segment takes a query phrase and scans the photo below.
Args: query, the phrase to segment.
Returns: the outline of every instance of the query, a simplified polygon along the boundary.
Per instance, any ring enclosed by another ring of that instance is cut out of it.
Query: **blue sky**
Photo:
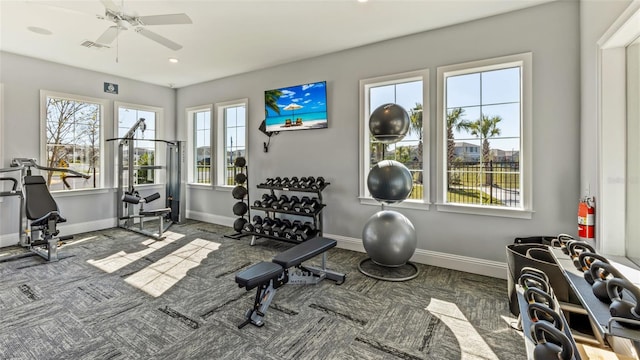
[[[280,116],[284,116],[291,113],[291,110],[285,110],[283,109],[291,104],[295,104],[302,107],[293,111],[296,113],[321,112],[326,112],[327,107],[326,100],[326,82],[317,82],[315,83],[307,84],[281,88],[282,96],[277,100],[277,104],[280,110]],[[272,110],[267,108],[268,116],[279,116]]]

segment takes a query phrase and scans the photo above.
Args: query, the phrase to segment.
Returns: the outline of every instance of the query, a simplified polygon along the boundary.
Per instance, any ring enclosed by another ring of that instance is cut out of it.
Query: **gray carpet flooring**
[[[248,236],[239,240],[222,237],[233,232],[230,228],[189,220],[185,224],[171,226],[168,240],[156,241],[122,229],[111,229],[78,235],[59,250],[60,262],[49,263],[35,256],[0,263],[0,359],[351,359],[526,359],[522,335],[508,325],[515,320],[508,311],[506,281],[452,270],[418,264],[420,276],[408,282],[379,281],[362,275],[356,267],[366,254],[333,248],[328,254],[327,268],[348,274],[342,286],[326,280],[316,285],[285,285],[279,289],[261,329],[251,325],[238,329],[246,311],[252,306],[255,293],[238,287],[234,280],[235,274],[256,262],[269,259],[294,245],[260,238],[255,246],[250,246]]]

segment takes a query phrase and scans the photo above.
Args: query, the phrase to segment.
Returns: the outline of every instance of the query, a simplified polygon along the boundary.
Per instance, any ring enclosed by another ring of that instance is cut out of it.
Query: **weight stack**
[[[235,159],[233,169],[235,186],[232,191],[233,198],[237,200],[232,209],[234,215],[239,217],[234,221],[233,226],[235,232],[233,234],[225,235],[225,237],[236,239],[249,235],[248,232],[249,231],[248,227],[251,226],[249,219],[251,218],[248,177],[248,169],[245,157],[239,157]]]

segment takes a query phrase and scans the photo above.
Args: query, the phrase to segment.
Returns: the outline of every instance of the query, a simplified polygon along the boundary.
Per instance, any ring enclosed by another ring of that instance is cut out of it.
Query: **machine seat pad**
[[[138,213],[142,216],[162,216],[167,214],[171,212],[171,208],[165,208],[161,209],[151,210],[145,211],[141,211]]]
[[[67,221],[65,218],[60,215],[58,211],[52,211],[37,219],[33,220],[30,224],[30,226],[43,226],[48,224],[49,220],[53,220],[57,223],[63,223]]]
[[[246,290],[250,290],[262,284],[267,283],[274,279],[277,279],[283,272],[283,267],[272,262],[264,262],[264,261],[255,264],[244,270],[236,274],[235,280],[239,285],[241,287],[246,287]]]
[[[316,237],[309,240],[307,240],[275,256],[272,261],[286,269],[299,265],[303,262],[327,251],[337,245],[337,240],[321,237]]]

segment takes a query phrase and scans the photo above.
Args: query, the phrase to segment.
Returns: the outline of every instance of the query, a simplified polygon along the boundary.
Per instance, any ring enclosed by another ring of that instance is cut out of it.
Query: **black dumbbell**
[[[304,241],[309,239],[314,231],[315,229],[312,223],[310,222],[306,222],[297,230],[296,235],[296,240],[300,241]]]
[[[290,180],[288,186],[292,188],[297,188],[299,180],[298,178],[294,176]]]
[[[272,221],[272,223],[269,229],[269,233],[268,234],[276,237],[279,230],[282,225],[282,220],[278,218],[274,218]]]
[[[296,188],[300,188],[304,186],[302,185],[307,182],[307,178],[305,177],[301,177],[297,183],[294,187]]]
[[[276,201],[272,202],[271,207],[275,209],[281,209],[283,205],[284,204],[289,202],[289,200],[288,196],[284,195],[281,195],[279,199]]]
[[[312,198],[314,199],[307,200],[304,204],[302,211],[306,213],[313,213],[317,211],[320,206],[320,204],[317,198]]]
[[[276,179],[272,178],[267,178],[265,183],[261,184],[263,185],[266,186],[272,186],[273,182]]]
[[[244,225],[244,226],[241,232],[246,233],[253,233],[254,231],[254,225],[248,222]]]
[[[261,216],[257,215],[256,214],[253,218],[253,220],[254,232],[258,233],[262,233],[263,229],[262,228],[263,220]]]
[[[278,225],[277,227],[271,229],[274,236],[283,237],[285,237],[286,231],[290,228],[292,224],[290,220],[286,219],[283,219]]]
[[[273,202],[277,200],[277,197],[274,195],[267,194],[263,194],[262,197],[261,205],[259,205],[263,208],[269,208]]]
[[[274,220],[268,217],[264,217],[266,218],[263,218],[262,229],[262,234],[270,235],[271,233],[271,229],[275,224]]]
[[[294,205],[300,202],[299,197],[294,195],[293,197],[292,195],[288,202],[284,203],[281,208],[282,210],[289,211],[293,211]]]
[[[300,202],[296,204],[293,206],[293,210],[297,212],[304,212],[304,207],[307,202],[311,201],[309,197],[307,196],[303,196],[300,201]]]
[[[313,184],[311,184],[311,188],[317,190],[317,189],[321,189],[324,186],[325,182],[324,178],[319,176]]]
[[[290,182],[290,179],[288,177],[284,177],[281,181],[280,183],[280,187],[288,187]]]
[[[288,229],[286,229],[284,236],[287,239],[296,239],[296,232],[300,229],[303,224],[300,220],[295,220]]]
[[[300,187],[306,188],[310,188],[315,182],[316,181],[314,177],[312,176],[308,177],[307,176],[307,181]]]
[[[275,187],[279,187],[282,181],[282,178],[278,176],[278,177],[275,178],[271,186]]]

